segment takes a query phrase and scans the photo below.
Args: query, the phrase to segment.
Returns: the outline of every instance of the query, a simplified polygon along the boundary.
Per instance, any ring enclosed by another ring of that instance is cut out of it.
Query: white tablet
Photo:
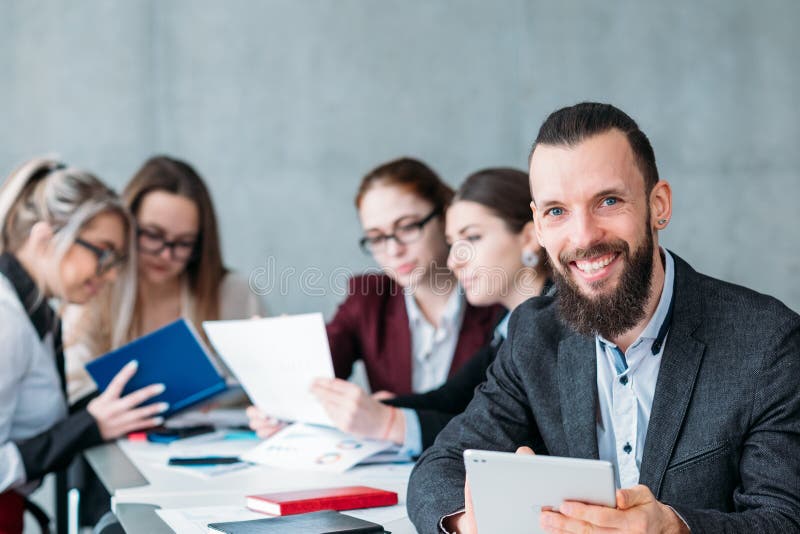
[[[527,534],[544,532],[539,527],[540,508],[547,507],[557,509],[563,501],[570,500],[612,507],[616,507],[614,469],[610,462],[605,461],[546,456],[519,455],[514,453],[473,450],[464,450],[464,458],[478,529],[482,533]]]

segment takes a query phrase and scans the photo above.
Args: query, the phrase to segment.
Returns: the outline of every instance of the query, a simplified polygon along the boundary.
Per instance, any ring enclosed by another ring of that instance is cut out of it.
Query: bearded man
[[[675,254],[659,246],[658,233],[668,225],[672,212],[671,186],[659,178],[652,146],[633,118],[607,104],[585,103],[555,111],[542,125],[530,155],[531,205],[538,238],[552,264],[557,290],[553,296],[535,298],[515,309],[504,345],[466,412],[452,421],[420,459],[410,478],[408,512],[419,531],[471,533],[477,531],[464,478],[463,450],[473,448],[606,460],[614,464],[618,488],[616,509],[571,502],[541,514],[539,526],[548,532],[737,532],[782,533],[800,530],[800,317],[773,298],[699,274]]]

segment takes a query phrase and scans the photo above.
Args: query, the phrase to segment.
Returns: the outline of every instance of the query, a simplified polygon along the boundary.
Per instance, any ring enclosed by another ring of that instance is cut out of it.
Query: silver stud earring
[[[537,253],[533,251],[529,250],[524,250],[521,255],[521,260],[522,264],[526,267],[533,268],[537,266],[539,262],[539,257]]]
[[[661,219],[657,221],[659,225],[665,225],[668,221],[668,219]]]

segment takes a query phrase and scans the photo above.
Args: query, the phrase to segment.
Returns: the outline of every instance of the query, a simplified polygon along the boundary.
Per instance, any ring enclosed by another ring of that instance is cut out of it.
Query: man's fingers
[[[125,386],[128,382],[135,374],[138,369],[138,361],[132,360],[121,369],[113,378],[105,389],[104,394],[116,398],[120,397]]]
[[[516,454],[529,455],[535,455],[535,453],[530,447],[526,446],[521,446],[517,448],[516,453]]]
[[[595,525],[563,515],[557,512],[542,511],[540,515],[540,527],[549,533],[589,534],[611,534],[618,531],[615,529],[611,529]]]
[[[372,398],[377,401],[388,400],[395,398],[396,396],[395,394],[388,391],[382,390],[372,394]]]
[[[617,506],[620,510],[624,510],[653,502],[655,499],[648,487],[641,484],[630,488],[617,490],[616,494]]]
[[[561,515],[588,523],[595,526],[606,527],[617,527],[624,524],[624,518],[621,511],[603,506],[589,505],[577,502],[565,502],[558,508]]]

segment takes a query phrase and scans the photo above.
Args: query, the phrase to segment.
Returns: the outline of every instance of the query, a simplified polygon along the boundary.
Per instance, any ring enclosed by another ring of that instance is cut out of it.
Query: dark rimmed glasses
[[[367,254],[372,254],[385,251],[387,245],[390,240],[394,240],[398,245],[406,245],[419,240],[422,235],[424,227],[440,213],[440,209],[434,209],[431,213],[418,221],[401,225],[396,227],[393,233],[389,234],[379,234],[372,236],[365,236],[360,239],[359,244],[363,252]]]
[[[97,260],[96,275],[101,276],[116,268],[123,266],[127,260],[127,255],[121,255],[114,250],[100,247],[89,242],[81,238],[76,238],[75,243],[83,247],[93,253]]]
[[[197,240],[167,240],[165,236],[161,233],[143,228],[137,228],[137,239],[138,249],[142,252],[152,255],[159,255],[165,248],[169,249],[171,259],[174,261],[188,261],[194,257]]]

